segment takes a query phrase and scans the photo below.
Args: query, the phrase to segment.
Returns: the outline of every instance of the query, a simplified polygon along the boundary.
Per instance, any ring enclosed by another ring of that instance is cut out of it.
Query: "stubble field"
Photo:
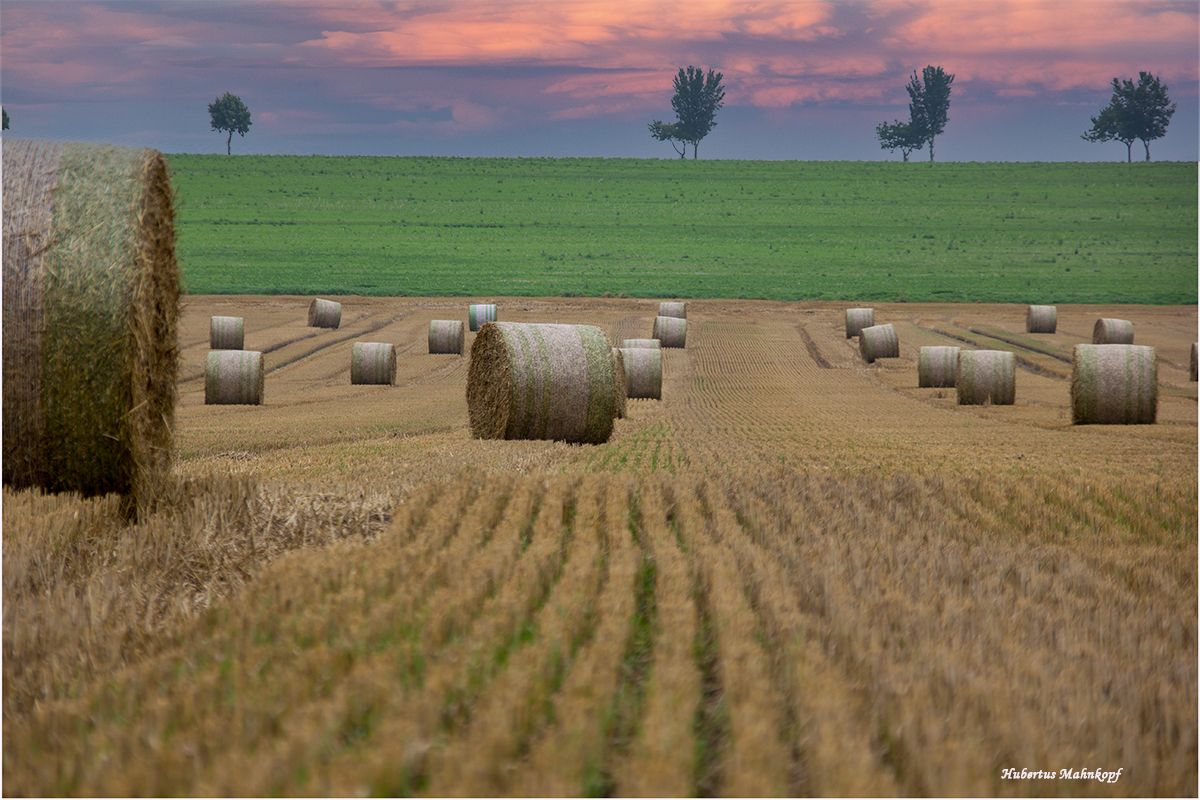
[[[339,330],[306,328],[307,297],[189,296],[182,316],[177,488],[141,523],[121,524],[115,502],[4,491],[4,794],[861,795],[1194,795],[1197,791],[1197,387],[1188,377],[1188,349],[1197,332],[1196,306],[1059,306],[1056,335],[1026,335],[1023,305],[875,304],[876,322],[896,325],[902,357],[866,366],[843,331],[843,303],[691,300],[686,350],[664,350],[663,400],[634,400],[604,446],[472,440],[467,430],[466,357],[427,354],[428,321],[465,318],[468,302],[496,302],[500,320],[598,324],[614,340],[649,336],[656,299],[345,298]],[[1153,426],[1071,426],[1069,354],[1099,316],[1132,319],[1137,343],[1158,347],[1159,421]],[[1016,406],[958,407],[953,389],[917,389],[916,352],[927,343],[1014,350],[1018,357]],[[203,367],[211,315],[244,316],[247,348],[266,354],[265,406],[204,406]],[[350,385],[350,351],[355,340],[396,343],[400,371],[394,387]],[[1060,776],[1062,770],[1122,771],[1116,783]],[[1049,771],[1057,779],[1004,779],[1006,768]]]

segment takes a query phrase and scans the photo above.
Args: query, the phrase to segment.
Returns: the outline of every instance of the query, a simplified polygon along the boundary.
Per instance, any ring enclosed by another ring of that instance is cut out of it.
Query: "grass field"
[[[968,302],[1185,304],[1197,302],[1197,168],[1195,163],[1083,164],[690,161],[607,159],[489,159],[171,155],[174,183],[181,199],[178,252],[189,289],[194,293],[333,294],[449,296],[603,296]]]
[[[428,321],[464,317],[471,298],[344,297],[339,330],[306,328],[307,296],[189,296],[182,317],[177,487],[139,524],[122,523],[115,500],[4,491],[3,774],[5,795],[857,795],[1197,795],[1197,390],[1187,371],[1198,320],[1195,306],[1059,306],[1055,335],[1026,335],[1024,305],[875,303],[875,321],[896,326],[902,356],[865,365],[843,329],[845,303],[691,300],[686,349],[664,351],[662,401],[633,400],[606,445],[472,440],[467,432],[466,357],[427,354]],[[1158,348],[1158,424],[1142,426],[1071,426],[1068,355],[1100,316],[1132,320],[1136,342]],[[1019,357],[1015,406],[957,406],[953,389],[917,389],[917,352],[934,343],[1012,351]],[[246,347],[266,354],[265,406],[205,406],[203,371],[211,315],[243,316]],[[500,320],[598,324],[613,340],[649,336],[657,300],[495,297]],[[350,385],[353,341],[393,342],[400,356],[396,386]],[[1006,769],[1122,772],[1118,780],[1003,778]]]

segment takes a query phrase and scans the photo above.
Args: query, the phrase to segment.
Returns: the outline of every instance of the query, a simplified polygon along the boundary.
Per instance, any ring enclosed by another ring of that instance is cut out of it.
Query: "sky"
[[[1119,161],[1127,157],[1124,144],[1091,144],[1080,138],[1112,96],[1111,81],[1149,71],[1163,80],[1178,108],[1163,138],[1150,143],[1153,160],[1200,160],[1200,0],[801,0],[793,2],[734,0],[405,0],[399,2],[247,0],[5,0],[0,8],[0,99],[11,120],[10,136],[149,146],[168,153],[224,153],[227,134],[211,130],[207,105],[226,92],[238,95],[250,110],[253,124],[245,137],[233,136],[234,154],[397,155],[674,158],[670,143],[653,140],[646,127],[652,120],[672,121],[672,80],[679,68],[691,65],[720,72],[727,93],[715,127],[699,145],[700,158],[775,160],[899,160],[901,155],[880,149],[876,125],[908,118],[908,78],[930,64],[954,75],[948,124],[934,146],[937,161]],[[1145,158],[1141,143],[1134,143],[1134,159]]]

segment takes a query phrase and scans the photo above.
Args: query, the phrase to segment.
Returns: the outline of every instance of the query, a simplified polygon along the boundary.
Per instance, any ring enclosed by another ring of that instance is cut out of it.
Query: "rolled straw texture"
[[[1012,352],[991,350],[961,350],[959,355],[956,381],[959,405],[1012,405],[1015,401],[1015,356]]]
[[[497,320],[496,306],[493,304],[473,304],[469,305],[468,314],[469,328],[471,332],[477,332],[484,324]]]
[[[628,388],[626,377],[625,361],[622,350],[614,347],[612,349],[615,390],[616,418],[621,419],[626,418],[627,410]]]
[[[242,317],[212,316],[210,324],[210,349],[218,350],[222,349],[233,350],[244,350],[244,323]]]
[[[208,352],[205,376],[205,405],[224,404],[262,405],[264,395],[264,367],[261,352],[221,350]]]
[[[308,327],[314,327],[335,329],[340,326],[341,314],[341,303],[322,299],[314,298],[309,308],[308,315]]]
[[[1056,332],[1057,315],[1056,306],[1036,305],[1030,305],[1027,310],[1026,329],[1027,333],[1043,333],[1052,334]]]
[[[1197,343],[1192,343],[1190,351],[1190,381],[1198,381],[1198,347],[1200,347]]]
[[[686,302],[660,302],[658,316],[686,319]]]
[[[859,333],[860,351],[864,359],[869,363],[881,358],[894,358],[900,356],[898,339],[893,325],[889,323],[883,325],[864,327]]]
[[[874,326],[874,313],[873,308],[852,308],[845,311],[845,330],[847,339],[858,336],[862,329]]]
[[[1072,418],[1074,424],[1152,424],[1156,422],[1157,404],[1157,378],[1156,351],[1153,347],[1115,344],[1101,345],[1078,344],[1074,347],[1071,384]]]
[[[616,412],[615,382],[611,346],[602,330],[591,326],[494,322],[483,325],[471,346],[466,393],[471,431],[476,438],[499,439],[548,439],[576,443],[603,443],[610,437]]]
[[[673,317],[657,316],[653,328],[653,338],[659,341],[661,347],[684,348],[686,344],[687,321],[681,318]]]
[[[952,346],[924,346],[920,348],[918,363],[918,386],[924,388],[955,387],[956,381],[960,348]]]
[[[351,367],[351,384],[356,385],[395,385],[397,362],[394,345],[389,343],[355,342],[352,348]]]
[[[622,349],[641,348],[651,348],[658,349],[662,346],[658,339],[651,338],[649,339],[627,339],[623,340]]]
[[[661,350],[646,348],[624,348],[624,366],[629,398],[661,399],[662,375],[662,355]]]
[[[1096,321],[1093,331],[1093,344],[1119,344],[1132,345],[1134,341],[1133,328],[1132,322],[1118,319],[1101,318]]]
[[[122,511],[131,516],[156,497],[170,473],[178,364],[179,269],[176,261],[173,194],[167,160],[156,150],[90,144],[6,139],[3,154],[3,481],[17,488],[33,486],[88,495],[116,492],[123,494]]]
[[[428,333],[429,354],[463,354],[465,337],[463,322],[459,320],[431,320]]]

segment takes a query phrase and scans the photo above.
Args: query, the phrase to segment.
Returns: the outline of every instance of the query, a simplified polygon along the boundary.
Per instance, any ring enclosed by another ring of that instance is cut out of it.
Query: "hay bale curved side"
[[[1157,412],[1157,368],[1155,347],[1115,344],[1098,345],[1079,344],[1074,347],[1071,380],[1072,420],[1074,424],[1154,424]]]
[[[1134,341],[1133,326],[1131,321],[1107,318],[1101,318],[1096,321],[1093,330],[1093,344],[1119,344],[1132,345]]]
[[[471,347],[466,391],[471,433],[477,438],[502,439],[547,439],[578,443],[601,443],[609,440],[616,412],[615,383],[611,347],[604,332],[594,326],[527,323],[488,322],[481,327]]]
[[[624,366],[629,398],[661,399],[662,373],[662,351],[650,348],[624,348]]]
[[[859,335],[862,329],[874,326],[874,313],[873,308],[852,308],[845,311],[845,330],[847,339],[852,338]]]
[[[77,491],[87,496],[116,491],[124,496],[121,510],[132,515],[156,498],[170,474],[177,389],[180,275],[175,253],[174,202],[169,167],[163,155],[155,150],[92,144],[6,140],[3,149],[3,447],[3,481],[17,488],[36,486],[52,491]]]
[[[312,327],[336,329],[340,326],[341,314],[341,303],[322,299],[314,298],[309,307],[307,326]]]
[[[355,342],[352,348],[351,359],[351,385],[395,385],[397,362],[394,344],[387,343],[364,342]]]
[[[992,350],[962,350],[959,354],[956,382],[959,405],[1012,405],[1015,401],[1015,356],[1012,352]]]
[[[212,316],[210,323],[210,349],[219,350],[244,350],[244,323],[242,317]]]
[[[681,302],[670,301],[666,302],[660,302],[658,316],[686,319],[686,302]]]
[[[681,318],[673,317],[657,316],[653,328],[653,338],[659,342],[661,347],[684,348],[686,344],[687,321]]]
[[[205,373],[205,405],[262,405],[264,396],[264,365],[261,351],[244,351],[223,350],[208,352]]]
[[[662,346],[658,339],[650,338],[648,339],[625,339],[622,343],[622,349],[645,348],[651,348],[658,349]]]
[[[469,304],[468,315],[469,328],[471,332],[476,332],[480,330],[482,326],[488,322],[493,322],[497,320],[496,306],[493,304]]]
[[[918,365],[918,386],[922,388],[954,388],[956,384],[959,354],[961,348],[954,346],[922,346],[919,352]]]
[[[430,320],[428,335],[429,354],[463,354],[465,337],[463,324],[461,320]]]
[[[1052,334],[1056,332],[1057,316],[1056,306],[1036,305],[1030,305],[1027,310],[1026,329],[1027,333],[1043,333]]]
[[[869,363],[881,358],[896,358],[900,356],[898,339],[894,326],[890,323],[881,325],[865,327],[859,333],[860,351],[864,359]]]
[[[624,355],[621,349],[613,347],[612,351],[614,376],[614,383],[616,418],[621,419],[625,418],[627,413],[628,388]]]

